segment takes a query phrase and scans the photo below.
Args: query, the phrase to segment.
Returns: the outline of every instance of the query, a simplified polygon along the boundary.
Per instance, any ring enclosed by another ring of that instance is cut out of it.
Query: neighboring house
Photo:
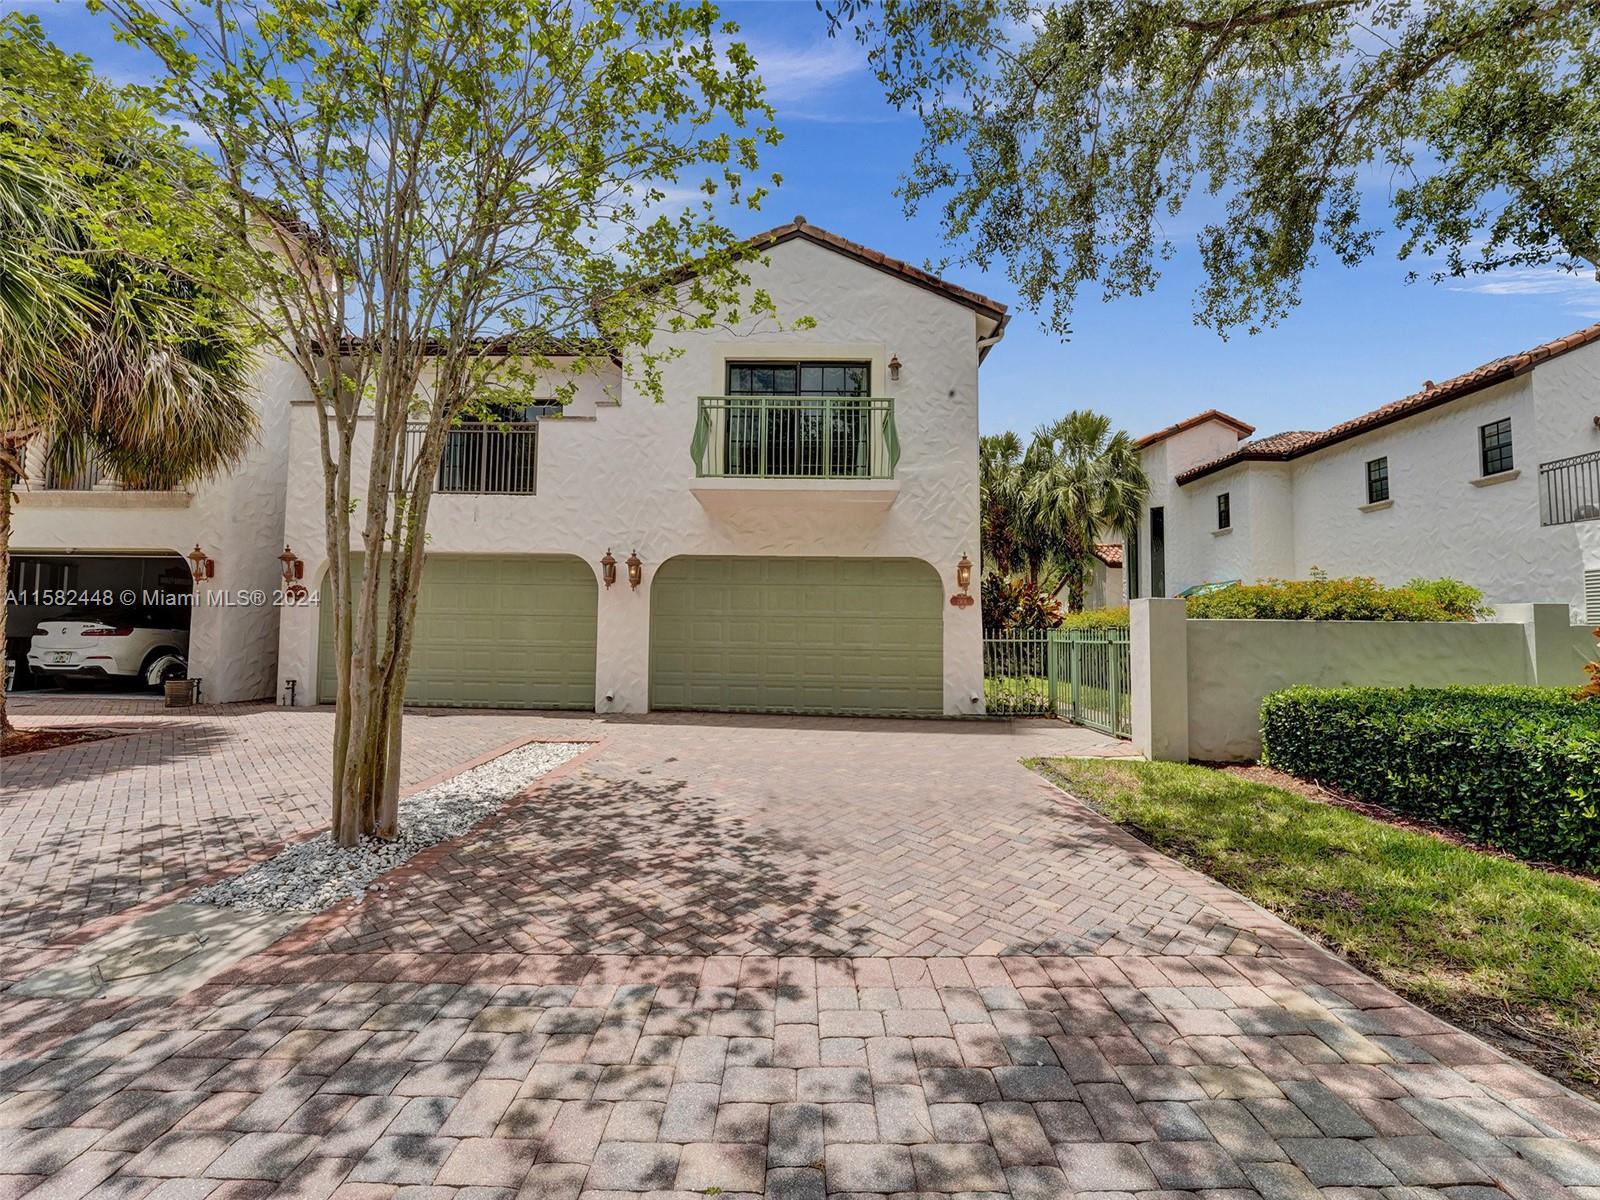
[[[1152,489],[1137,537],[1125,545],[1127,595],[1171,596],[1205,583],[1305,577],[1315,568],[1334,576],[1369,575],[1391,585],[1419,576],[1457,578],[1480,588],[1491,603],[1560,602],[1570,605],[1576,621],[1600,621],[1600,325],[1489,363],[1326,430],[1288,432],[1251,440],[1252,426],[1212,409],[1139,440]]]
[[[447,447],[428,521],[429,547],[407,698],[419,703],[573,708],[628,712],[662,709],[940,714],[982,712],[982,629],[977,606],[951,605],[959,559],[979,549],[976,451],[979,362],[1005,332],[1005,306],[798,220],[754,238],[769,260],[751,271],[785,322],[668,335],[662,404],[630,384],[621,366],[580,377],[576,398],[557,416],[538,409],[508,426],[463,426]],[[326,576],[325,517],[314,405],[300,380],[271,374],[259,400],[267,435],[252,460],[230,479],[181,494],[31,490],[19,503],[15,544],[24,567],[63,569],[69,555],[185,555],[196,542],[217,566],[202,592],[281,586],[279,557],[288,543],[313,594]],[[292,689],[300,705],[333,699],[331,603],[247,610],[195,605],[191,672],[207,678],[206,699],[244,699]],[[616,582],[602,584],[606,555],[615,560]]]
[[[1092,559],[1084,596],[1084,608],[1124,607],[1126,603],[1122,581],[1123,546],[1119,543],[1097,543],[1091,549]],[[1064,582],[1054,595],[1066,607],[1069,589]]]

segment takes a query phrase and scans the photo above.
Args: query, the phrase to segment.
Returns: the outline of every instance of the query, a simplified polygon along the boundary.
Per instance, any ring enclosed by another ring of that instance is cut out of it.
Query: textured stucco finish
[[[596,709],[637,713],[648,707],[650,589],[657,567],[676,555],[912,556],[929,562],[953,593],[955,564],[963,553],[977,556],[977,328],[971,309],[807,242],[794,240],[771,250],[770,264],[753,271],[753,284],[768,289],[786,325],[805,315],[815,319],[815,328],[782,331],[768,322],[737,331],[689,332],[666,340],[682,354],[664,365],[665,400],[658,405],[622,377],[586,378],[583,392],[563,417],[541,423],[537,496],[437,496],[428,519],[430,552],[457,554],[574,554],[590,564],[599,587],[598,560],[609,547],[620,561],[636,548],[645,565],[642,587],[633,591],[622,581],[599,595]],[[772,358],[868,359],[873,365],[873,395],[894,396],[901,451],[892,503],[829,498],[827,485],[811,485],[775,504],[769,497],[734,505],[723,493],[708,504],[693,493],[694,467],[689,453],[698,396],[722,394],[727,360]],[[979,611],[944,607],[944,704],[947,714],[982,712],[982,655]],[[300,680],[299,697],[309,703],[316,674],[317,612],[310,608],[284,611],[279,646],[279,676]],[[314,407],[295,405],[292,411],[289,495],[321,498]],[[288,512],[286,537],[307,562],[307,579],[321,579],[327,563],[321,503],[305,503]],[[886,379],[891,355],[904,364],[898,382]],[[370,454],[370,440],[361,440],[357,456]]]
[[[1142,457],[1154,483],[1150,504],[1166,507],[1168,593],[1213,580],[1307,576],[1314,567],[1335,575],[1369,575],[1393,585],[1417,576],[1458,578],[1481,588],[1490,603],[1557,602],[1568,604],[1574,621],[1584,621],[1583,573],[1600,569],[1600,521],[1540,527],[1538,464],[1600,449],[1600,344],[1545,361],[1531,373],[1286,463],[1243,462],[1178,487],[1173,476],[1235,448],[1235,432],[1213,421],[1148,448]],[[1475,487],[1479,471],[1479,427],[1508,416],[1512,423],[1516,479]],[[1366,462],[1388,457],[1392,505],[1366,511]],[[1216,496],[1225,490],[1231,496],[1233,531],[1216,537]]]
[[[281,359],[269,358],[260,365],[253,395],[259,423],[258,435],[243,461],[223,476],[197,484],[192,495],[106,491],[78,493],[19,490],[14,517],[12,553],[45,552],[188,554],[197,543],[217,562],[217,577],[202,586],[191,618],[189,674],[202,678],[204,699],[218,703],[270,697],[275,688],[278,614],[271,597],[281,585],[281,552],[285,511],[290,402],[302,384],[296,368]],[[237,603],[238,594],[264,591],[267,603]]]

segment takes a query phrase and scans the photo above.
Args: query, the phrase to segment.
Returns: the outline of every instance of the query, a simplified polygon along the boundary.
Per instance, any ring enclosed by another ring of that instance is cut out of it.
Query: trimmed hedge
[[[1125,607],[1120,608],[1108,608],[1086,609],[1076,613],[1063,613],[1059,628],[1066,630],[1088,630],[1127,629],[1129,625],[1129,610]]]
[[[1187,617],[1199,619],[1350,620],[1422,622],[1471,621],[1484,612],[1481,591],[1453,580],[1414,580],[1402,587],[1388,587],[1369,577],[1334,578],[1318,577],[1304,580],[1266,580],[1253,584],[1239,584],[1187,598]]]
[[[1600,706],[1574,700],[1567,690],[1517,687],[1389,688],[1295,688],[1267,695],[1261,707],[1263,761],[1296,775],[1336,786],[1364,800],[1460,831],[1473,839],[1523,858],[1593,872],[1600,871]]]

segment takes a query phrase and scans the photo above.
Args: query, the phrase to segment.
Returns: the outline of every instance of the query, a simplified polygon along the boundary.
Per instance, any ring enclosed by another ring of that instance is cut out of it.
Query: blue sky
[[[1081,295],[1071,340],[1063,343],[1017,305],[1004,271],[951,270],[951,279],[1013,305],[1014,314],[1006,339],[992,352],[982,371],[982,430],[1027,430],[1073,407],[1097,408],[1137,435],[1204,408],[1218,407],[1256,425],[1260,432],[1321,428],[1499,356],[1549,340],[1600,319],[1600,286],[1590,278],[1524,270],[1457,284],[1407,283],[1390,235],[1387,251],[1357,269],[1326,265],[1306,278],[1300,307],[1278,328],[1225,341],[1193,324],[1191,303],[1199,275],[1192,242],[1182,242],[1153,295],[1104,303],[1090,289]],[[927,212],[909,220],[892,193],[918,142],[919,123],[887,106],[859,48],[849,39],[830,39],[812,0],[742,0],[723,4],[760,60],[785,140],[764,162],[785,177],[750,230],[804,215],[808,221],[908,261],[922,263],[943,255],[936,219]],[[131,51],[112,43],[102,18],[88,16],[78,4],[31,4],[60,44],[91,56],[107,75],[124,78],[142,73]],[[1385,193],[1375,189],[1371,201],[1382,207]]]

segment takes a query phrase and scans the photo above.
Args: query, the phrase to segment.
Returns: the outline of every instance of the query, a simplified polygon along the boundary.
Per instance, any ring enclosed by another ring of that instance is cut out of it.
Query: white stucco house
[[[461,427],[446,450],[429,519],[429,547],[408,698],[418,703],[635,711],[656,709],[943,714],[982,712],[982,630],[977,604],[954,603],[958,561],[978,554],[978,366],[1006,329],[1006,306],[797,219],[752,239],[765,255],[751,282],[769,293],[783,322],[672,335],[661,404],[638,391],[621,367],[581,376],[576,398],[563,409],[537,408],[509,425]],[[263,433],[250,458],[228,477],[183,493],[127,492],[108,480],[53,481],[34,471],[16,506],[15,571],[67,585],[178,577],[195,548],[215,565],[191,604],[190,670],[211,702],[276,697],[303,705],[332,700],[331,606],[314,602],[328,563],[315,407],[296,372],[276,365],[263,369],[256,399]],[[280,591],[286,547],[313,603],[240,603],[240,594]],[[34,609],[12,622],[12,637],[43,615]]]
[[[1560,602],[1569,605],[1575,622],[1600,622],[1600,328],[1597,324],[1524,352],[1503,357],[1322,431],[1292,431],[1256,438],[1251,425],[1212,408],[1140,439],[1142,458],[1153,489],[1137,535],[1124,546],[1126,596],[1174,596],[1200,584],[1305,577],[1315,568],[1336,576],[1365,575],[1393,585],[1415,577],[1454,577],[1481,588],[1490,603]]]

